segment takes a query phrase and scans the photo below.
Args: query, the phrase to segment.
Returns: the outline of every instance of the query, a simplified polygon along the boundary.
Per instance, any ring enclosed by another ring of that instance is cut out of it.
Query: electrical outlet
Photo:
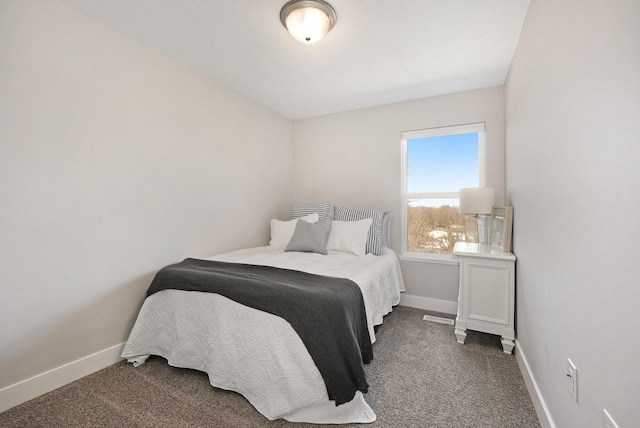
[[[578,402],[578,392],[577,394],[578,381],[577,377],[578,373],[577,369],[573,362],[568,358],[567,378],[568,376],[568,389],[570,393],[573,397],[574,401]]]
[[[619,428],[619,427],[613,419],[606,409],[603,409],[603,428]]]

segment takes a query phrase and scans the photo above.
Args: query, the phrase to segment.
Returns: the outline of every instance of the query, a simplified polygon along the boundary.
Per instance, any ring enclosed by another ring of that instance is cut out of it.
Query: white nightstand
[[[453,253],[459,261],[459,288],[458,307],[455,328],[455,334],[459,343],[464,344],[467,329],[500,335],[504,353],[511,353],[515,345],[514,314],[515,274],[515,262],[516,258],[513,253],[500,251],[485,245],[459,242],[455,244]]]

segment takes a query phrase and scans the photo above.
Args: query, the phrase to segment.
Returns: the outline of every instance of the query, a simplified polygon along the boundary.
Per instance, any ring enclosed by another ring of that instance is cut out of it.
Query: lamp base
[[[480,245],[489,245],[490,225],[490,215],[480,214],[475,215],[477,221],[478,229],[478,240]]]

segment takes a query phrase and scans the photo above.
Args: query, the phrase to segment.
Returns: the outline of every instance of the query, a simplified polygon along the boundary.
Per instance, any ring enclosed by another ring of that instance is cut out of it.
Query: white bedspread
[[[208,373],[212,386],[239,392],[264,416],[272,420],[281,418],[294,422],[327,423],[366,423],[375,421],[375,414],[366,402],[362,393],[358,391],[352,401],[339,406],[329,400],[323,379],[301,340],[290,324],[280,317],[244,306],[217,294],[166,289],[151,296],[145,300],[123,352],[122,356],[135,364],[141,364],[151,355],[159,355],[167,359],[171,366],[196,369]],[[267,247],[259,247],[236,251],[208,258],[213,260],[265,265],[351,279],[360,286],[363,294],[371,340],[375,341],[374,326],[382,323],[383,318],[400,300],[400,293],[404,288],[398,260],[394,252],[386,247],[382,256],[356,256],[346,253],[332,252],[327,256],[311,253],[285,252]]]

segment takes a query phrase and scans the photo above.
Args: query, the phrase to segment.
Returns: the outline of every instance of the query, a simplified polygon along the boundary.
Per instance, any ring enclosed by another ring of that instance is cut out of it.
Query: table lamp
[[[495,189],[486,187],[478,187],[476,188],[466,188],[460,189],[459,195],[460,203],[460,208],[459,210],[461,214],[470,214],[475,217],[478,225],[478,237],[480,245],[488,245],[489,241],[489,219],[492,212],[492,208],[495,202]]]

